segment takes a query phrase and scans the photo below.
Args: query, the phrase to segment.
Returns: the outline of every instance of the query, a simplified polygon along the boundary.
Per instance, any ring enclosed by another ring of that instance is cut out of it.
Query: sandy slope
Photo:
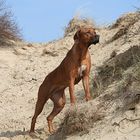
[[[0,140],[5,140],[9,139],[16,140],[27,140],[33,139],[27,135],[30,127],[31,118],[33,114],[37,95],[38,88],[41,83],[46,75],[59,65],[59,64],[65,56],[67,52],[71,47],[73,43],[73,39],[72,36],[66,36],[65,38],[45,44],[31,44],[20,42],[16,43],[15,47],[9,48],[0,48],[0,112]],[[106,123],[112,124],[115,122],[120,121],[124,116],[119,116],[113,118],[112,122],[107,122],[106,118],[101,123],[97,123],[93,129],[91,129],[89,133],[81,136],[79,135],[68,136],[67,139],[71,140],[76,139],[95,140],[140,140],[140,120],[133,122],[125,120],[121,123],[119,127],[116,125],[109,125]],[[93,77],[96,67],[102,65],[103,62],[109,58],[113,50],[117,50],[117,54],[123,52],[129,48],[133,45],[140,44],[140,36],[139,34],[128,41],[124,43],[124,38],[122,37],[106,45],[104,43],[108,40],[118,31],[119,27],[115,29],[110,29],[106,28],[97,30],[101,37],[100,44],[91,46],[89,50],[91,54],[92,60],[92,66],[91,77]],[[36,126],[37,129],[40,134],[39,138],[35,139],[54,139],[54,136],[49,136],[46,123],[46,117],[52,109],[52,104],[50,100],[45,106],[43,111],[39,117]],[[91,105],[95,105],[99,102],[98,99],[91,101],[91,103],[84,103],[84,96],[83,89],[80,82],[76,87],[75,91],[78,101],[77,105],[86,104],[90,107]],[[55,125],[58,127],[65,114],[64,112],[69,108],[69,95],[66,89],[67,103],[64,110],[56,117],[55,121]],[[125,115],[131,118],[136,118],[140,117],[140,105],[137,105],[137,112],[128,111]],[[110,106],[110,110],[112,110],[114,106]]]

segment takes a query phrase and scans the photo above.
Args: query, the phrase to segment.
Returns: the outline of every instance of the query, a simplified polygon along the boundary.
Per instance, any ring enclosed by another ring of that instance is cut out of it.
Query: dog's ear
[[[75,40],[79,39],[80,29],[75,33],[74,37],[74,41]]]

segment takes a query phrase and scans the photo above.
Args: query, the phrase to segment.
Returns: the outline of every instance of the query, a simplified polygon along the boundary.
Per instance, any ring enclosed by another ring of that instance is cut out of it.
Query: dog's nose
[[[92,41],[92,44],[96,44],[100,42],[99,41],[100,36],[98,35],[94,36],[94,37]]]
[[[98,35],[96,35],[95,38],[95,42],[98,43],[99,41],[100,36]]]
[[[101,35],[96,35],[96,39],[99,40],[100,36]]]

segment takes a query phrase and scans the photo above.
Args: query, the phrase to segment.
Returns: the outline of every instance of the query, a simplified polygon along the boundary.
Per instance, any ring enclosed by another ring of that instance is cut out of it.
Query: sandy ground
[[[59,40],[44,44],[39,44],[35,43],[31,45],[27,43],[19,42],[12,48],[0,48],[0,140],[28,140],[32,139],[28,134],[29,129],[32,115],[33,115],[36,101],[38,88],[41,83],[46,75],[59,65],[62,60],[65,56],[67,52],[73,44],[73,40],[72,35]],[[120,126],[114,125],[107,125],[105,121],[101,122],[103,124],[95,124],[95,128],[91,129],[89,133],[81,136],[77,134],[78,135],[69,136],[65,139],[72,140],[81,140],[79,139],[86,140],[140,140],[140,120],[136,120],[135,122],[125,120],[121,122]],[[123,39],[118,40],[106,45],[103,43],[116,32],[116,29],[109,30],[107,29],[101,29],[98,31],[101,37],[100,44],[91,46],[89,50],[91,55],[92,60],[92,64],[91,77],[95,76],[94,75],[94,71],[96,67],[102,65],[103,62],[109,58],[113,50],[117,50],[117,54],[123,52],[129,48],[133,45],[140,43],[139,40],[140,36],[137,37],[136,41],[131,41],[121,45],[123,40]],[[53,139],[53,136],[49,135],[47,128],[46,118],[52,109],[52,105],[51,101],[48,101],[45,106],[43,111],[38,118],[36,125],[37,130],[41,135],[38,139]],[[63,111],[55,118],[54,122],[58,129],[60,123],[64,116],[66,110],[70,108],[69,101],[69,94],[66,88],[67,103]],[[84,94],[81,82],[75,88],[75,93],[79,104],[84,103]],[[140,105],[137,105],[137,112],[130,111],[126,112],[128,117],[133,118],[140,118]],[[120,121],[125,116],[117,117],[113,118],[112,122],[108,122],[109,124],[113,124],[113,122]],[[97,100],[93,101],[96,104]]]

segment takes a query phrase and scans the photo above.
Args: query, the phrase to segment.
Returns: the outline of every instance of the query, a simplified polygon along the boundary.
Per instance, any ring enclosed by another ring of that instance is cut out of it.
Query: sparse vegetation
[[[130,67],[131,67],[139,62],[140,62],[140,46],[136,45],[138,46],[133,46],[129,49],[123,53],[122,53],[111,59],[110,59],[103,64],[103,66],[97,68],[98,74],[98,76],[93,81],[93,89],[97,91],[98,92],[100,92],[104,90],[111,84],[115,81],[121,80],[123,77],[123,73]]]
[[[21,39],[21,36],[20,31],[16,22],[14,18],[13,19],[13,15],[10,8],[7,7],[5,0],[0,0],[0,45],[2,45],[9,44],[8,40],[15,40],[13,41]]]
[[[117,31],[107,43],[109,43],[118,39],[122,36],[124,36],[125,40],[124,44],[125,43],[129,40],[129,38],[135,35],[138,35],[140,31],[140,26],[138,25],[137,27],[136,23],[137,25],[137,21],[138,23],[140,19],[140,12],[138,11],[134,13],[129,13],[125,15],[124,15],[118,19],[117,20],[111,27],[110,25],[110,29],[117,29],[115,28],[119,29]],[[131,29],[132,27],[133,31]]]
[[[57,52],[53,51],[50,51],[46,49],[43,49],[42,57],[43,56],[48,55],[54,57],[58,56]]]
[[[96,96],[98,96],[102,95],[101,98],[101,99],[103,103],[108,102],[112,104],[116,104],[117,115],[119,112],[123,113],[128,110],[135,110],[135,106],[140,102],[140,90],[139,86],[140,82],[140,46],[138,45],[132,47],[123,53],[120,54],[104,63],[103,66],[102,66],[98,68],[99,72],[96,80],[97,81],[93,80],[93,85],[94,93],[96,90]]]
[[[88,133],[90,128],[91,128],[95,125],[93,124],[103,119],[105,115],[102,109],[99,106],[101,105],[96,106],[96,108],[92,107],[94,108],[91,108],[92,104],[91,102],[91,104],[87,104],[84,106],[78,106],[69,111],[69,110],[67,111],[63,120],[60,125],[60,127],[57,132],[56,137],[62,140],[63,139],[67,136],[70,135],[72,135],[80,133],[82,135]],[[96,109],[99,108],[100,108],[100,110]]]
[[[64,33],[64,37],[69,35],[73,35],[80,27],[85,26],[91,26],[95,28],[95,24],[92,19],[86,18],[73,17],[75,18],[71,19],[68,25],[65,29]]]

